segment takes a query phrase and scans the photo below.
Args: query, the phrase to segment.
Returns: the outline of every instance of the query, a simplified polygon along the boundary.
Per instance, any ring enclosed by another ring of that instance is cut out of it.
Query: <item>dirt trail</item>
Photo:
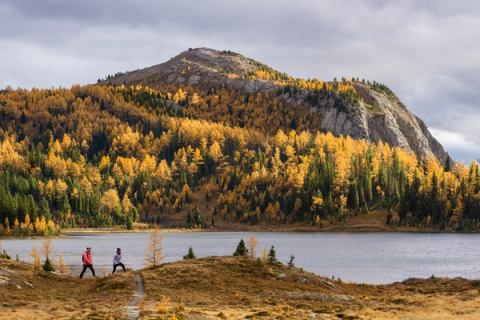
[[[143,297],[145,292],[144,289],[144,281],[142,277],[139,273],[135,273],[135,278],[136,288],[132,299],[126,308],[126,319],[129,320],[134,320],[139,319],[139,304]]]

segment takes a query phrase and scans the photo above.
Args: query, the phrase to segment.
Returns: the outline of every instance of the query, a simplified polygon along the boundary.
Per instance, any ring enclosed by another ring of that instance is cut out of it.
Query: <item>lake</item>
[[[398,281],[411,277],[447,276],[452,277],[459,276],[473,279],[480,278],[480,234],[402,233],[307,233],[241,232],[180,232],[176,233],[164,233],[164,253],[166,261],[180,260],[191,245],[197,257],[217,255],[231,255],[240,239],[246,240],[253,235],[259,240],[258,252],[261,253],[263,247],[275,246],[278,259],[286,263],[292,253],[295,257],[295,265],[320,275],[337,277],[347,281],[382,284]],[[67,264],[71,266],[72,272],[77,272],[81,265],[81,255],[87,246],[92,246],[94,265],[100,275],[111,271],[112,258],[116,248],[120,246],[123,250],[123,260],[127,267],[136,269],[144,267],[144,255],[149,239],[148,233],[96,233],[72,235],[52,240],[54,258],[61,254]],[[13,258],[18,254],[21,261],[31,261],[30,253],[33,246],[41,247],[41,239],[3,239],[4,248]]]

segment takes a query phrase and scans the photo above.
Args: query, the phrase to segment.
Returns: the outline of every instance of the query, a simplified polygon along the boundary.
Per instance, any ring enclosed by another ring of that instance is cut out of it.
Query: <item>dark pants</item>
[[[122,267],[124,272],[126,272],[126,271],[125,267],[123,263],[118,263],[113,265],[113,269],[112,273],[115,273],[116,272],[116,268],[119,266]]]
[[[87,268],[91,270],[93,276],[95,277],[95,272],[93,268],[93,265],[91,264],[87,264],[89,265],[83,265],[83,269],[80,275],[80,278],[82,278]]]

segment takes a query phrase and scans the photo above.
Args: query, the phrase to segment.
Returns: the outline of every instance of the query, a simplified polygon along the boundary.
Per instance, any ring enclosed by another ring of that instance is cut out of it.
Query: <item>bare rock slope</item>
[[[319,114],[322,120],[319,128],[309,128],[315,130],[330,131],[336,135],[349,135],[354,138],[360,138],[375,142],[380,141],[412,151],[419,157],[424,158],[434,156],[442,163],[446,163],[449,156],[440,143],[432,136],[424,122],[408,110],[406,106],[389,90],[376,90],[369,84],[356,81],[349,81],[359,96],[359,100],[352,102],[339,101],[334,97],[322,98],[317,100],[313,103],[307,100],[309,91],[305,89],[297,90],[293,93],[281,93],[283,99],[294,108],[303,105],[310,104],[310,111]],[[220,51],[207,48],[197,48],[185,51],[164,63],[143,69],[115,75],[106,79],[103,83],[132,85],[139,84],[155,87],[162,85],[190,86],[205,89],[221,86],[250,93],[262,91],[271,92],[279,92],[279,85],[273,80],[252,79],[251,74],[257,70],[268,68],[281,77],[286,75],[274,70],[263,64],[254,60],[229,51]]]

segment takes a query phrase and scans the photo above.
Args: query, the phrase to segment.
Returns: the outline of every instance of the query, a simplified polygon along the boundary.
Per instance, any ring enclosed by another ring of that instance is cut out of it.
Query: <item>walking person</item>
[[[83,253],[82,258],[83,265],[83,269],[80,275],[80,279],[84,277],[83,276],[87,268],[90,269],[93,276],[94,278],[95,276],[95,272],[93,268],[93,262],[92,258],[91,247],[87,247],[86,251]]]
[[[114,255],[113,260],[113,269],[112,273],[113,275],[116,271],[116,269],[118,266],[122,267],[123,271],[126,272],[125,266],[124,265],[121,261],[122,257],[121,248],[117,248],[116,254]]]

